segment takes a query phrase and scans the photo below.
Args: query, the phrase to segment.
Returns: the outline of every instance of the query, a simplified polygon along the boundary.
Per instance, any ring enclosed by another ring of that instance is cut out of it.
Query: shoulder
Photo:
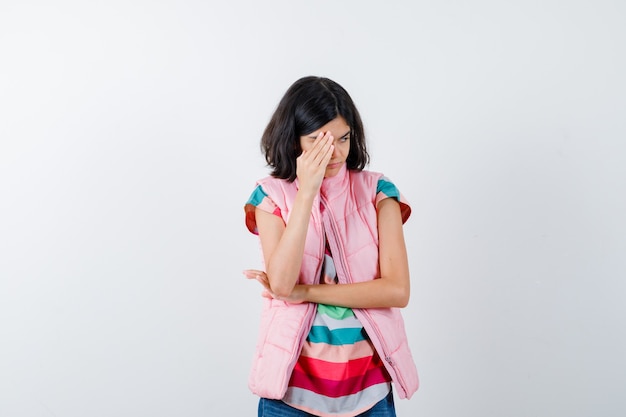
[[[410,217],[411,211],[411,206],[407,200],[392,180],[382,173],[373,171],[364,170],[362,171],[353,173],[354,183],[359,183],[373,193],[376,207],[383,200],[390,198],[395,200],[399,203],[401,211],[403,223]]]
[[[266,190],[280,190],[293,188],[297,187],[295,182],[290,182],[287,180],[269,176],[263,178],[256,181],[257,186],[261,186]]]
[[[245,222],[249,231],[257,235],[258,231],[256,220],[256,208],[282,218],[282,211],[286,206],[285,204],[287,192],[282,188],[285,184],[289,184],[288,181],[269,176],[256,181],[255,187],[244,206],[245,216]]]
[[[367,188],[376,190],[377,186],[379,180],[385,176],[382,173],[373,171],[365,170],[359,171],[350,171],[350,180],[353,186],[362,186]]]
[[[351,170],[350,172],[352,176],[356,178],[371,179],[377,179],[385,175],[382,174],[384,173],[374,171],[366,170],[357,171],[355,170]]]

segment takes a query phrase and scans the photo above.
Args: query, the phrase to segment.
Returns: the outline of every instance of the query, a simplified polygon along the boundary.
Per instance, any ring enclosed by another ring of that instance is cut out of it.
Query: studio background
[[[261,288],[241,275],[242,269],[261,266],[257,239],[244,228],[243,206],[257,179],[267,174],[258,139],[281,96],[292,82],[304,75],[324,75],[342,84],[354,98],[365,123],[371,157],[370,169],[385,172],[412,203],[413,213],[405,228],[412,278],[412,299],[404,314],[412,350],[421,378],[421,388],[410,401],[396,401],[399,416],[533,416],[621,416],[625,415],[626,279],[626,3],[619,1],[267,1],[23,1],[5,0],[0,3],[0,417],[217,416],[255,416],[257,400],[246,388],[257,331]]]

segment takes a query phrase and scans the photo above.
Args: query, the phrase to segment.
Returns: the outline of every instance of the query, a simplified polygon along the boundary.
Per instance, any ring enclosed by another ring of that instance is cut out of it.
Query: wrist
[[[312,203],[318,193],[318,190],[309,190],[301,188],[297,190],[296,199],[299,199],[303,201],[303,202]]]
[[[309,286],[307,285],[301,284],[297,284],[294,288],[293,292],[292,293],[292,298],[299,301],[300,302],[308,302],[309,300],[308,301]]]

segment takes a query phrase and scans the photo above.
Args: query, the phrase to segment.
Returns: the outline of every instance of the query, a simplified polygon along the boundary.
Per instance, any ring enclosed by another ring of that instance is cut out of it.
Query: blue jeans
[[[314,416],[314,415],[297,409],[290,406],[280,400],[274,400],[263,398],[259,399],[258,412],[258,417],[293,417]],[[370,409],[358,415],[357,417],[396,417],[396,416],[392,391],[390,391],[386,398],[383,399],[377,403]]]

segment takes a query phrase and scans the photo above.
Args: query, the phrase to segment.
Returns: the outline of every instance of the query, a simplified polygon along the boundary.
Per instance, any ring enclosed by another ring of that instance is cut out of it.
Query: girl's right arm
[[[288,297],[291,293],[298,280],[304,249],[305,241],[310,219],[313,201],[318,193],[325,173],[326,167],[332,155],[333,149],[333,138],[329,131],[319,135],[311,149],[302,153],[297,159],[297,176],[299,186],[287,225],[280,217],[257,208],[255,214],[265,265],[267,277],[271,291],[279,297]]]

